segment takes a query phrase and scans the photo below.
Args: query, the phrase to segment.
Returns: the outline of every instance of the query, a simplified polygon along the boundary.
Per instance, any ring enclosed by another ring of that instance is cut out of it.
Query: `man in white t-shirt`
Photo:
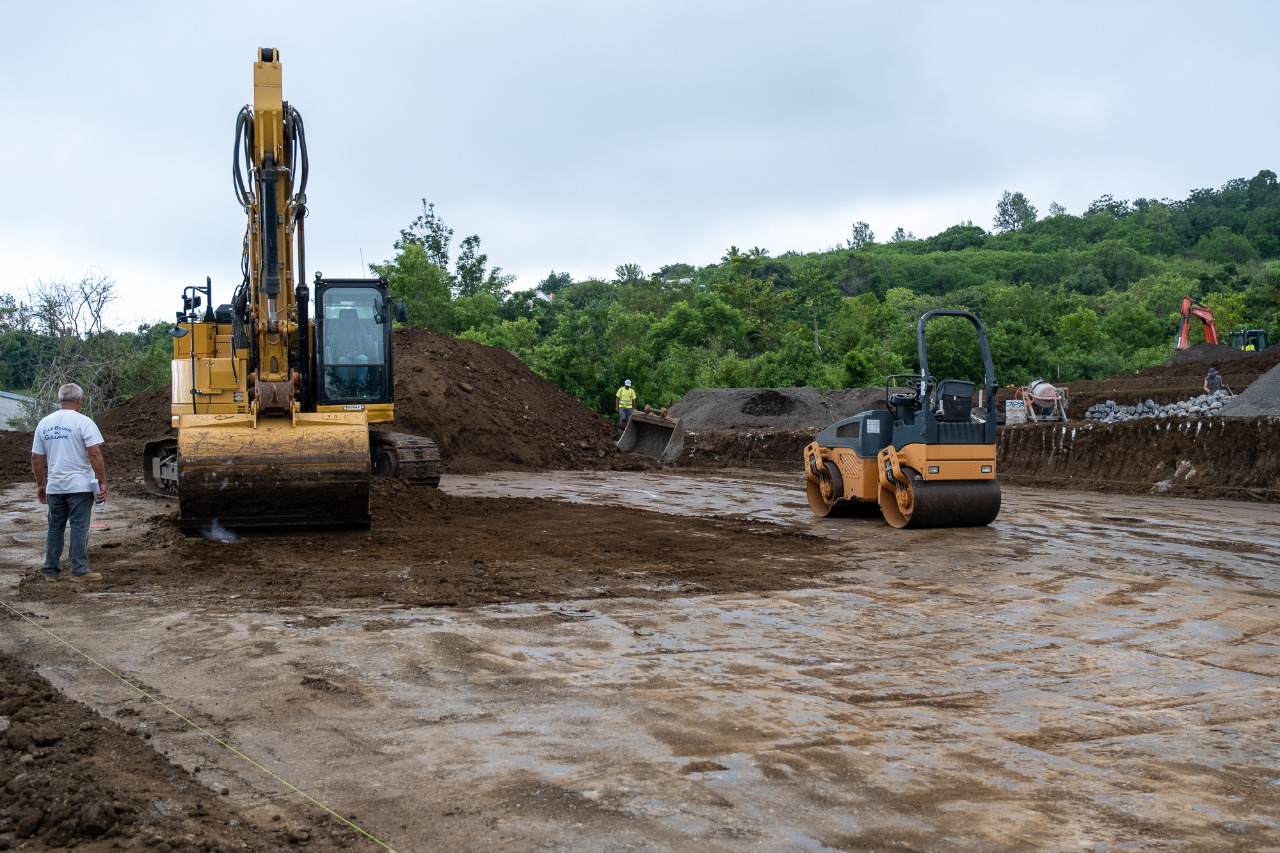
[[[70,382],[59,389],[59,409],[41,420],[35,432],[32,449],[32,464],[39,502],[48,506],[49,523],[43,572],[46,581],[55,582],[60,574],[65,529],[70,522],[69,556],[71,565],[71,582],[101,580],[102,574],[88,571],[87,547],[91,512],[94,501],[104,501],[106,496],[105,473],[101,448],[103,441],[100,431],[91,419],[80,413],[83,392],[79,385]]]

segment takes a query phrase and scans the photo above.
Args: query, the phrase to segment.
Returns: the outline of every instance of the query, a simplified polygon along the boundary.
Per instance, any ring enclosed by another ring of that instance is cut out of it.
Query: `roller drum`
[[[904,467],[901,472],[909,479],[909,484],[895,489],[881,488],[879,499],[880,507],[886,521],[896,528],[913,528],[979,526],[990,524],[998,515],[1001,503],[1001,494],[998,480],[924,480],[917,471]]]

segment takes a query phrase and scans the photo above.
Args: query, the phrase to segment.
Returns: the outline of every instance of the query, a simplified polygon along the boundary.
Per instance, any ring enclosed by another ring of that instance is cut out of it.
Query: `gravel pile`
[[[1249,385],[1245,391],[1233,398],[1222,410],[1221,414],[1236,417],[1272,416],[1280,415],[1280,365],[1273,368]]]
[[[1089,407],[1085,416],[1086,420],[1110,423],[1134,420],[1141,418],[1171,418],[1205,416],[1225,414],[1227,405],[1233,399],[1231,394],[1223,389],[1212,394],[1205,394],[1186,400],[1166,405],[1159,405],[1149,399],[1142,403],[1134,406],[1118,405],[1111,400]]]

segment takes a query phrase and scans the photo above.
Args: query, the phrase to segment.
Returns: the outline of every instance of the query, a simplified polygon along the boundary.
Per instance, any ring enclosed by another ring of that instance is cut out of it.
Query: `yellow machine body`
[[[824,428],[804,450],[807,500],[812,511],[820,517],[880,513],[891,526],[902,528],[988,525],[997,517],[1002,499],[996,473],[995,373],[985,332],[977,316],[961,311],[928,311],[917,323],[920,373],[886,378],[885,408],[860,413]],[[979,396],[986,404],[985,418],[971,405],[976,383],[960,379],[937,380],[929,374],[925,340],[925,323],[938,316],[964,319],[974,324],[983,358],[984,384]],[[890,381],[906,377],[907,392],[891,392]]]
[[[143,474],[150,488],[178,494],[180,527],[189,532],[205,528],[370,526],[370,476],[395,476],[430,485],[439,483],[439,459],[434,443],[424,437],[370,431],[369,425],[394,420],[389,291],[385,279],[324,280],[316,273],[317,298],[333,299],[334,311],[365,323],[367,351],[346,353],[339,365],[316,359],[317,342],[327,331],[307,314],[310,291],[303,278],[307,161],[302,117],[283,100],[281,64],[276,50],[264,47],[254,61],[253,103],[241,110],[236,126],[235,177],[237,197],[247,217],[242,260],[244,280],[230,304],[213,309],[211,283],[184,291],[184,307],[173,330],[172,423],[179,436],[147,443]],[[330,318],[333,337],[343,334],[343,324]],[[201,292],[209,304],[201,314]]]

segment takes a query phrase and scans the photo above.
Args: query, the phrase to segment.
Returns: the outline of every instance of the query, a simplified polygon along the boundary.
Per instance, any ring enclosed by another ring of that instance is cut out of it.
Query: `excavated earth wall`
[[[1280,417],[1220,417],[1199,419],[1149,419],[1110,424],[1075,422],[1004,427],[998,431],[998,470],[1002,479],[1014,484],[1072,488],[1127,493],[1148,492],[1204,498],[1236,498],[1280,502]]]

